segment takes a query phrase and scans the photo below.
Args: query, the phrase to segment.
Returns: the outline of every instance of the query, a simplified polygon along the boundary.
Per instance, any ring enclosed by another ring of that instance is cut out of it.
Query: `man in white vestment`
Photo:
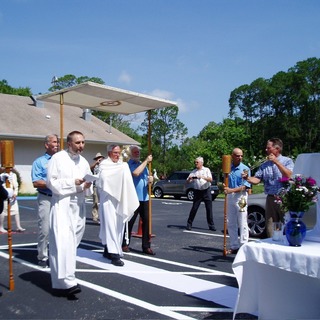
[[[111,260],[111,263],[117,266],[123,266],[124,262],[119,258],[123,256],[122,247],[122,242],[125,224],[132,216],[134,212],[139,206],[139,201],[137,196],[128,164],[120,160],[121,148],[117,145],[109,145],[107,149],[108,157],[100,163],[99,170],[99,177],[97,184],[99,189],[100,199],[99,213],[100,221],[100,231],[99,236],[105,248],[103,256]]]
[[[56,292],[69,298],[82,291],[77,282],[75,277],[76,261],[76,251],[84,233],[86,217],[85,210],[85,196],[92,196],[92,191],[91,182],[86,182],[84,178],[86,174],[91,174],[90,166],[87,160],[80,155],[84,148],[85,142],[83,134],[78,131],[74,131],[68,134],[67,139],[68,148],[57,153],[52,156],[48,163],[47,181],[48,187],[52,192],[52,205],[50,213],[50,229],[49,234],[50,252],[50,260],[52,287]]]

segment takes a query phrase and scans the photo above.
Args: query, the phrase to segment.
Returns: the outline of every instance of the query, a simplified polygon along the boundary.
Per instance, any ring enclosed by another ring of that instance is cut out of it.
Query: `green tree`
[[[320,113],[320,59],[314,58],[310,58],[306,60],[298,62],[294,67],[289,69],[289,72],[293,72],[295,75],[296,102],[299,108],[299,115],[298,122],[300,125],[300,130],[299,134],[300,136],[301,152],[318,152],[320,147],[320,131],[319,127]]]
[[[32,94],[31,89],[28,87],[22,88],[24,87],[15,88],[9,85],[7,81],[6,80],[2,80],[1,82],[0,80],[0,93],[13,95],[24,96],[31,96]]]
[[[206,160],[207,164],[211,169],[213,171],[219,173],[221,169],[222,165],[222,156],[227,154],[231,154],[233,148],[238,147],[242,149],[246,153],[248,149],[249,151],[250,145],[245,143],[248,141],[248,134],[244,123],[246,122],[237,118],[236,120],[228,119],[224,119],[222,123],[218,124],[211,122],[199,133],[199,139],[205,142],[204,146],[203,155]]]
[[[251,141],[251,149],[257,154],[264,148],[266,140],[275,136],[279,137],[284,141],[287,154],[295,156],[299,153],[306,152],[318,152],[320,145],[320,130],[318,125],[320,118],[320,59],[315,58],[311,58],[300,62],[286,72],[281,71],[276,74],[270,79],[258,79],[254,81],[249,85],[243,85],[238,88],[234,89],[231,93],[229,101],[230,106],[229,111],[229,117],[236,119],[240,110],[240,117],[243,116],[244,122]]]
[[[174,106],[160,109],[151,110],[150,113],[151,140],[152,142],[152,153],[155,159],[157,159],[158,165],[159,166],[162,164],[164,169],[163,174],[168,174],[167,169],[164,168],[169,162],[177,160],[168,158],[168,152],[173,146],[181,144],[185,138],[187,134],[187,129],[183,123],[178,119],[178,107]],[[147,111],[146,117],[140,127],[140,130],[147,135],[149,128],[149,116]]]
[[[209,167],[215,174],[219,181],[222,177],[222,156],[231,154],[233,148],[240,147],[244,151],[246,156],[249,157],[249,151],[248,153],[249,145],[245,144],[249,139],[244,125],[245,121],[238,118],[236,120],[228,119],[224,119],[222,123],[209,122],[201,131],[197,137],[187,138],[181,146],[181,154],[184,156],[183,159],[179,159],[179,163],[182,163],[187,169],[191,169],[194,167],[193,163],[195,158],[199,156],[203,156],[205,166]]]
[[[48,89],[51,93],[52,92],[65,88],[73,86],[86,82],[90,81],[93,82],[100,84],[104,84],[104,82],[101,78],[84,76],[76,77],[77,76],[70,74],[68,74],[58,78],[55,78],[52,83],[54,84]]]

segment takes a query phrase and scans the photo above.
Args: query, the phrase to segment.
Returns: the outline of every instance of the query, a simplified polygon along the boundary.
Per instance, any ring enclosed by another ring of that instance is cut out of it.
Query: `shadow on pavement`
[[[50,274],[45,272],[39,271],[32,271],[30,272],[24,273],[19,276],[22,280],[29,282],[34,285],[43,290],[51,294],[52,294],[51,281]]]

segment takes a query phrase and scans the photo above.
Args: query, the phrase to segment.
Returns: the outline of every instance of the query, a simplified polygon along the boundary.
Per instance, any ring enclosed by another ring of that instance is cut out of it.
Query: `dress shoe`
[[[38,263],[39,266],[43,268],[47,268],[48,266],[48,261],[46,260],[39,260]]]
[[[65,290],[65,294],[67,297],[70,296],[74,295],[81,292],[81,288],[79,284],[76,285],[70,288]]]
[[[81,288],[79,284],[76,285],[70,288],[66,289],[60,289],[54,288],[53,291],[53,295],[56,296],[61,297],[65,297],[69,298],[74,296],[76,294],[81,292]]]
[[[122,249],[123,252],[130,252],[130,248],[127,246],[123,246]]]
[[[189,223],[187,223],[186,230],[190,230],[189,231],[192,229],[192,225]]]
[[[209,230],[214,231],[216,231],[216,229],[214,225],[210,226],[209,225]]]
[[[144,250],[143,248],[143,253],[146,254],[151,255],[155,255],[154,251],[150,248],[145,248]]]
[[[119,258],[113,258],[111,261],[112,264],[116,266],[124,266],[124,262]]]
[[[21,233],[25,231],[27,229],[21,228],[20,228],[16,230],[16,232]]]

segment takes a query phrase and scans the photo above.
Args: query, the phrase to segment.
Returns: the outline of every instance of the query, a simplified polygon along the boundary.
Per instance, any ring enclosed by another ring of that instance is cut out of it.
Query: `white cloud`
[[[179,112],[184,113],[188,112],[189,108],[187,104],[180,98],[174,99],[174,94],[171,92],[164,90],[158,89],[156,89],[151,92],[150,91],[150,95],[160,98],[173,101],[178,105],[179,111]]]
[[[173,93],[170,92],[165,90],[158,89],[154,89],[151,93],[150,91],[150,95],[160,98],[168,100],[172,100],[173,98]]]
[[[122,71],[118,79],[119,82],[121,83],[130,84],[132,79],[131,75],[126,72],[127,71]]]
[[[184,113],[188,112],[188,108],[187,104],[181,99],[179,98],[175,101],[177,101],[178,109],[179,107],[179,112]]]

